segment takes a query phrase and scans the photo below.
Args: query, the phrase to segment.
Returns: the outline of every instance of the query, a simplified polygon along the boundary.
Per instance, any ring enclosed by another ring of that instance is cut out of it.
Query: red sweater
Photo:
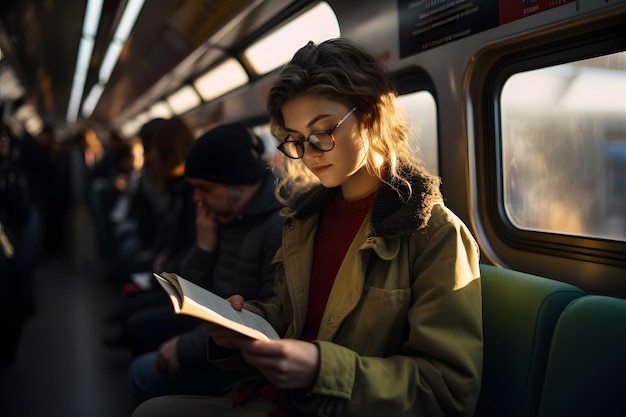
[[[347,251],[370,208],[373,201],[374,194],[356,201],[344,201],[339,193],[337,198],[325,207],[322,213],[316,237],[311,275],[308,309],[303,333],[300,339],[308,341],[315,340],[325,309],[328,298],[336,276]]]
[[[325,207],[321,215],[314,248],[313,264],[311,274],[308,308],[303,334],[300,339],[308,341],[315,340],[325,310],[326,304],[336,276],[348,249],[371,207],[374,197],[374,193],[362,199],[354,201],[344,201],[340,194]],[[277,405],[276,409],[269,413],[267,417],[294,417],[287,409],[287,402],[282,391],[271,383],[259,389],[257,395]]]

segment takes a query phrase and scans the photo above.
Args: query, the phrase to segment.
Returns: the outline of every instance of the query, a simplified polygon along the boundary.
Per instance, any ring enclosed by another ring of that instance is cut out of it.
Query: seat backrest
[[[569,303],[585,294],[581,289],[565,283],[528,274],[481,264],[481,276],[483,299],[484,358],[481,391],[474,417],[534,417],[537,411],[543,383],[546,364],[553,331],[560,314]]]
[[[567,307],[557,322],[550,351],[542,397],[538,417],[589,417],[626,417],[626,300],[598,295],[589,295],[576,300]]]

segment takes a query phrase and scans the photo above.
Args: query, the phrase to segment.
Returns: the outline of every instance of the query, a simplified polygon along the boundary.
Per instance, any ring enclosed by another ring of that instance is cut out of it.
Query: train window
[[[227,92],[243,85],[248,82],[248,76],[243,68],[236,59],[232,58],[222,63],[218,66],[199,77],[194,81],[194,85],[204,100],[209,101]]]
[[[626,241],[626,98],[626,51],[513,74],[504,84],[500,96],[501,124],[501,146],[504,210],[511,223],[519,229],[622,241]]]
[[[166,98],[168,103],[176,115],[179,115],[193,108],[198,107],[201,103],[201,98],[193,87],[186,85],[181,88]]]
[[[268,123],[262,125],[254,126],[253,130],[256,135],[260,137],[264,144],[265,148],[264,157],[267,159],[272,159],[277,149],[278,142],[274,135],[270,132],[270,124]]]
[[[416,152],[417,156],[423,161],[427,169],[431,174],[438,175],[438,152],[437,121],[436,104],[433,96],[430,91],[423,90],[406,94],[399,96],[399,103],[406,111],[411,132],[410,140],[412,147]]]
[[[244,56],[257,74],[264,74],[289,61],[295,52],[311,40],[319,42],[340,36],[340,28],[334,12],[326,2],[321,2],[279,29],[262,38],[244,51]]]
[[[123,134],[127,137],[131,137],[135,135],[146,122],[153,118],[153,117],[150,111],[144,111],[128,121],[121,126],[121,130]]]
[[[173,114],[171,109],[169,105],[165,101],[161,101],[154,104],[150,107],[149,112],[152,118],[163,118],[167,119],[171,118]]]

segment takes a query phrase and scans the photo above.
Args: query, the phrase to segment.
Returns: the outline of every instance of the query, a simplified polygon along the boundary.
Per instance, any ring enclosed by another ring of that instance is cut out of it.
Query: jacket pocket
[[[346,319],[336,339],[338,343],[353,349],[362,355],[369,355],[384,356],[399,353],[408,328],[408,322],[407,318],[410,305],[411,292],[409,288],[399,289],[383,289],[376,287],[364,286],[362,296],[358,305]]]

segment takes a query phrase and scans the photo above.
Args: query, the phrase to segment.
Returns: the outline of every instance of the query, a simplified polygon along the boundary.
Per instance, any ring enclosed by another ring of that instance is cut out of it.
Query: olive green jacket
[[[395,191],[383,184],[377,192],[371,209],[348,250],[336,277],[316,340],[320,354],[320,370],[314,385],[307,390],[292,390],[285,392],[296,416],[371,417],[468,417],[473,415],[480,387],[482,364],[482,313],[478,246],[465,225],[441,203],[438,191],[433,191],[426,180],[418,178],[413,182],[414,193],[406,202]],[[309,286],[315,238],[321,210],[340,190],[319,187],[306,194],[293,208],[284,210],[282,245],[273,260],[276,268],[275,297],[266,303],[256,303],[279,334],[286,338],[298,338],[303,330],[308,303]],[[240,368],[241,361],[212,344],[208,357],[215,365],[232,369]]]
[[[440,202],[423,208],[423,199],[415,198],[406,203],[399,200],[397,193],[382,185],[375,198],[372,209],[349,248],[331,291],[316,342],[320,352],[320,371],[314,386],[305,392],[289,391],[288,396],[298,415],[378,417],[387,416],[437,417],[472,416],[480,388],[482,361],[482,314],[478,246],[465,225]],[[286,338],[298,338],[303,329],[307,307],[315,238],[320,209],[313,207],[285,217],[282,245],[273,261],[277,269],[275,284],[276,299],[261,306],[269,322]],[[307,200],[320,207],[338,191],[319,188]]]

